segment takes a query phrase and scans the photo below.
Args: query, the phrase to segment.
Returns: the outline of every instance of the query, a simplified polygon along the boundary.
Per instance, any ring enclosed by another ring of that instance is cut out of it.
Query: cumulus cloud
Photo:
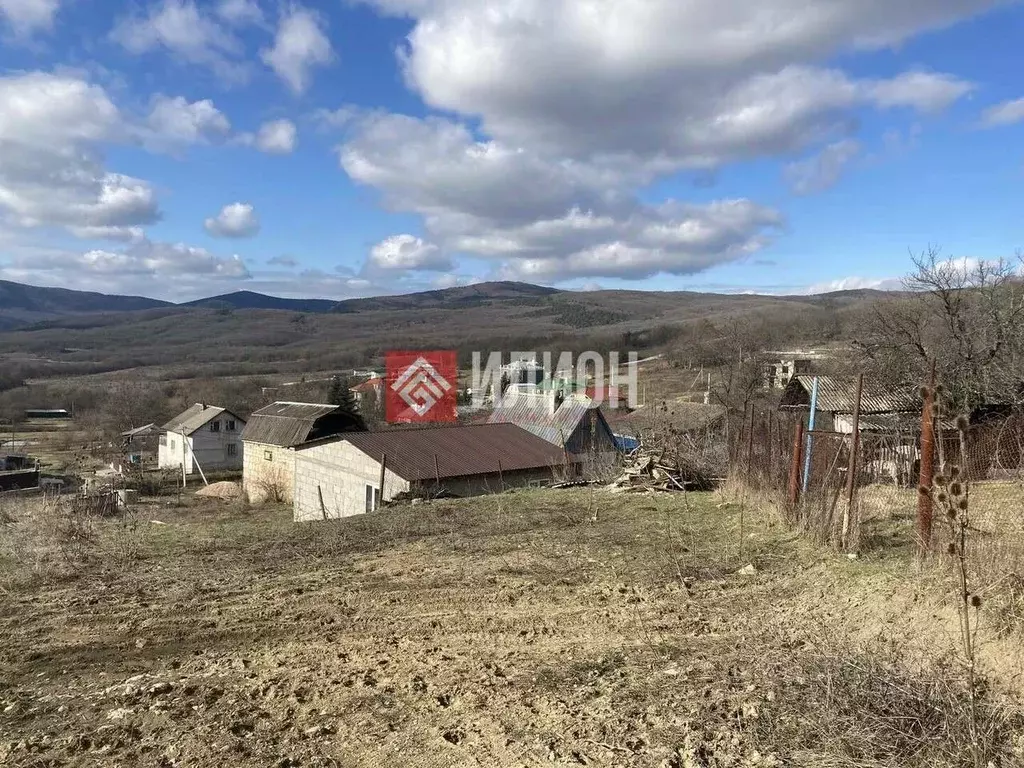
[[[284,268],[293,269],[299,265],[299,261],[294,257],[286,255],[279,255],[269,259],[267,262],[268,265],[286,267]]]
[[[998,0],[821,1],[809,5],[801,0],[690,0],[646,0],[641,10],[610,0],[521,0],[511,5],[471,0],[362,0],[385,12],[410,17],[414,25],[399,56],[407,84],[431,107],[449,115],[424,119],[346,109],[317,113],[319,125],[347,132],[338,154],[343,169],[355,181],[378,189],[390,209],[422,215],[426,236],[446,253],[465,253],[492,259],[499,275],[553,281],[599,276],[641,279],[661,272],[688,274],[758,252],[785,223],[779,212],[750,200],[728,199],[695,206],[677,200],[654,206],[640,201],[639,191],[659,179],[683,172],[703,179],[726,164],[771,157],[811,156],[788,167],[786,177],[802,193],[833,185],[858,154],[858,114],[865,109],[910,111],[915,120],[944,108],[971,92],[973,84],[949,74],[915,69],[867,79],[821,63],[849,51],[880,48],[991,8]]]
[[[702,165],[791,148],[835,123],[836,112],[862,103],[932,109],[964,93],[968,85],[948,76],[919,72],[898,76],[889,81],[856,82],[838,72],[807,66],[844,50],[875,48],[898,42],[921,30],[938,27],[996,5],[996,0],[909,0],[905,2],[824,0],[809,5],[801,0],[740,0],[736,2],[649,0],[641,12],[610,0],[524,0],[495,13],[491,4],[474,0],[373,0],[379,8],[411,15],[416,22],[403,55],[406,78],[430,106],[480,118],[487,133],[497,139],[572,157],[600,152],[663,157],[681,165]]]
[[[263,123],[255,134],[242,134],[239,138],[240,143],[254,146],[261,151],[270,154],[289,154],[294,151],[297,145],[297,128],[291,120],[285,119],[279,119]]]
[[[164,0],[150,6],[145,13],[126,16],[118,22],[111,33],[111,39],[129,52],[137,55],[161,51],[171,55],[175,62],[208,67],[226,81],[240,81],[246,77],[246,67],[242,59],[245,50],[238,38],[218,21],[213,14],[200,9],[193,0]]]
[[[985,110],[982,115],[981,123],[983,127],[993,128],[1010,125],[1024,121],[1024,97],[1019,99],[1004,101]]]
[[[260,222],[253,206],[247,203],[236,202],[223,207],[217,216],[207,218],[204,223],[205,230],[210,234],[216,237],[239,238],[251,237],[257,234],[260,228]]]
[[[154,278],[247,280],[252,276],[240,256],[223,257],[215,255],[204,249],[180,243],[155,242],[143,238],[119,250],[95,249],[82,252],[55,250],[43,250],[24,257],[15,257],[3,270],[6,274],[32,278],[40,282],[89,286],[100,285],[109,290],[131,285],[145,285],[145,280]]]
[[[786,179],[795,193],[802,195],[817,193],[831,188],[838,182],[848,165],[860,155],[862,148],[858,141],[846,139],[831,144],[809,159],[787,165],[784,172]]]
[[[690,205],[672,200],[658,206],[642,205],[629,190],[645,177],[634,168],[617,162],[554,161],[522,149],[513,149],[494,141],[476,141],[466,128],[450,121],[375,114],[362,117],[351,140],[338,149],[342,166],[353,180],[379,188],[392,208],[422,214],[431,241],[447,251],[469,253],[494,260],[497,272],[510,279],[557,281],[580,276],[646,277],[661,272],[687,275],[720,263],[741,259],[763,247],[772,233],[784,224],[780,213],[747,200],[725,200],[706,205]]]
[[[144,137],[151,143],[160,146],[176,146],[224,140],[229,134],[231,129],[230,120],[208,99],[191,102],[182,97],[170,97],[159,94],[153,97],[147,123],[150,133]]]
[[[330,42],[322,28],[323,22],[320,16],[313,11],[299,6],[294,6],[285,12],[279,23],[273,46],[260,52],[261,58],[287,85],[295,93],[303,93],[311,81],[311,71],[314,67],[327,65],[334,58]]]
[[[407,233],[386,238],[371,249],[369,265],[382,270],[414,270],[447,271],[453,268],[452,260],[442,253],[439,247]]]
[[[126,141],[132,135],[126,121],[103,89],[74,76],[32,73],[0,77],[0,157],[0,219],[18,227],[58,227],[84,237],[102,236],[124,239],[133,237],[140,227],[160,219],[155,193],[148,182],[104,168],[101,149],[104,144]]]
[[[17,37],[27,36],[39,30],[51,30],[60,5],[60,0],[0,0],[0,19],[4,20]]]

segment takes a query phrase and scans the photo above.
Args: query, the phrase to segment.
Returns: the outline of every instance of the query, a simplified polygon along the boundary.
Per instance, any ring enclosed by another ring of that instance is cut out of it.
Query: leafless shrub
[[[278,467],[270,470],[266,470],[258,477],[253,480],[248,494],[250,503],[282,503],[291,500],[290,484],[283,472]]]
[[[66,577],[78,573],[96,560],[98,553],[98,521],[94,516],[77,512],[66,500],[58,497],[37,497],[24,500],[6,513],[8,521],[0,529],[3,557],[18,571],[26,571],[34,578]]]

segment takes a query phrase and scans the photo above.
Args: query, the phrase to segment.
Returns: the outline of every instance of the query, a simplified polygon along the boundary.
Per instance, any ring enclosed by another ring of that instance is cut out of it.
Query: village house
[[[795,376],[808,373],[813,370],[813,361],[808,358],[787,357],[765,364],[765,386],[769,389],[785,389]]]
[[[158,456],[160,430],[153,422],[143,426],[121,432],[123,450],[129,464],[142,465]]]
[[[512,424],[477,424],[460,426],[430,427],[341,434],[303,444],[295,447],[294,521],[308,521],[346,517],[373,511],[399,495],[442,495],[466,497],[498,492],[508,488],[550,484],[552,480],[574,475],[578,468],[577,459],[560,448]]]
[[[282,501],[292,501],[293,493],[296,448],[307,442],[362,428],[360,422],[351,415],[330,404],[302,403],[278,401],[252,413],[241,437],[244,445],[243,478],[243,491],[251,501],[261,501],[269,498]]]
[[[206,473],[217,470],[237,470],[242,468],[242,446],[240,436],[246,421],[224,408],[201,403],[197,403],[161,427],[158,446],[158,466],[163,469],[180,468],[184,465],[186,475],[198,472]]]
[[[385,380],[379,376],[374,376],[350,388],[356,402],[361,405],[365,403],[367,399],[372,397],[376,403],[382,402]]]
[[[849,434],[853,432],[854,412],[856,404],[856,381],[835,378],[830,376],[795,375],[782,393],[780,406],[783,410],[810,411],[815,379],[817,383],[814,428],[821,431]],[[920,401],[914,391],[886,387],[875,381],[865,380],[861,399],[859,428],[861,432],[880,432],[915,431],[920,420]]]

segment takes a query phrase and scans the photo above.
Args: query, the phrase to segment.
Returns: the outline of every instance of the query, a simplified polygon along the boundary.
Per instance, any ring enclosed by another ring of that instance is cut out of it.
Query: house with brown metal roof
[[[574,474],[579,466],[577,457],[513,424],[477,424],[456,426],[441,426],[342,434],[295,446],[294,520],[305,521],[339,518],[375,511],[383,503],[403,494],[468,497],[498,492],[509,488],[544,485]]]
[[[219,470],[236,470],[242,468],[242,447],[240,435],[247,422],[225,408],[197,402],[159,429],[158,448],[158,467],[179,469],[184,465],[186,474]]]
[[[243,446],[243,491],[251,501],[291,501],[293,496],[295,457],[296,448],[306,443],[346,432],[365,429],[360,419],[342,411],[337,405],[280,401],[254,411],[241,434]]]

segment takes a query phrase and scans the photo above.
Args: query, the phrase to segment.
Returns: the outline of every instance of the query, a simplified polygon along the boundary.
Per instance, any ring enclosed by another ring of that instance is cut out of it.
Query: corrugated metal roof
[[[302,403],[279,401],[258,410],[252,414],[241,435],[243,441],[290,447],[315,439],[342,432],[352,428],[353,422],[347,414],[340,413],[337,406],[328,404]]]
[[[525,397],[513,397],[510,401],[500,403],[488,417],[488,424],[515,424],[546,441],[560,447],[564,446],[592,412],[607,433],[611,443],[611,431],[600,410],[589,398],[573,396],[566,399],[553,414],[548,414],[545,407],[536,399]]]
[[[797,375],[790,382],[783,394],[781,402],[782,407],[809,407],[814,378],[818,378],[817,410],[829,412],[852,413],[855,407],[856,395],[856,381],[836,379],[829,376]],[[861,403],[861,414],[904,412],[920,410],[920,404],[915,391],[889,388],[876,382],[865,380]]]
[[[196,403],[185,411],[160,428],[162,432],[175,432],[180,433],[184,431],[186,435],[190,435],[202,427],[210,421],[223,413],[227,413],[243,424],[246,423],[224,408]]]
[[[331,439],[347,441],[377,462],[385,454],[387,468],[409,482],[524,470],[563,466],[567,459],[564,451],[512,424],[482,424],[445,427],[429,427],[343,434]],[[327,440],[298,447],[302,450]]]

